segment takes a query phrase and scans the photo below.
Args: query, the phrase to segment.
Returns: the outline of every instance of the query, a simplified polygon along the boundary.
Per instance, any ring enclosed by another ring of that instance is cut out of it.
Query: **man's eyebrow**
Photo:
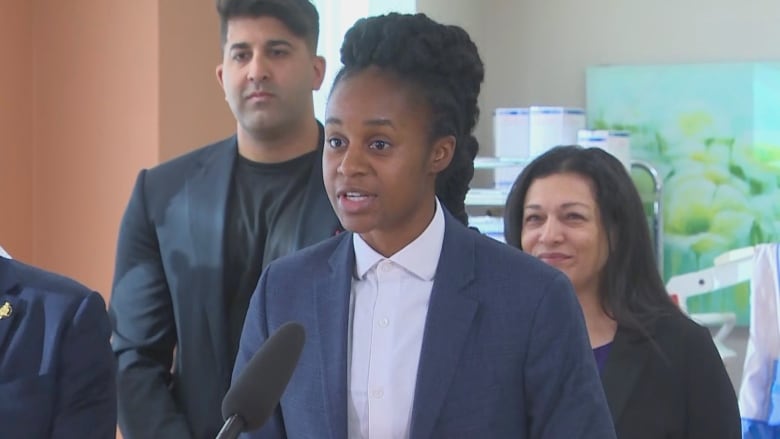
[[[241,49],[241,50],[250,48],[250,44],[246,42],[238,42],[230,45],[229,49],[230,51],[234,50]]]
[[[283,39],[274,39],[267,41],[265,44],[266,47],[273,47],[282,45],[285,46],[289,47],[293,47],[293,45],[290,41]]]

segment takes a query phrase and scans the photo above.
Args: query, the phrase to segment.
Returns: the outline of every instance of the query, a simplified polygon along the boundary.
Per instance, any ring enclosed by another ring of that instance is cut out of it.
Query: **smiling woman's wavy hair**
[[[431,140],[450,135],[456,137],[456,145],[452,161],[446,169],[437,176],[436,193],[443,206],[460,221],[467,225],[468,219],[465,207],[465,197],[474,172],[474,159],[478,151],[478,142],[472,134],[479,116],[477,101],[484,75],[484,68],[476,46],[465,31],[457,26],[440,24],[421,14],[409,15],[393,13],[386,15],[361,19],[347,32],[341,50],[341,60],[344,65],[335,78],[333,88],[344,78],[372,66],[390,71],[426,99],[432,114]]]
[[[525,199],[530,186],[535,180],[555,174],[570,173],[579,175],[590,181],[593,193],[608,240],[609,254],[602,274],[600,296],[602,309],[622,326],[647,335],[654,321],[661,316],[680,312],[678,307],[672,302],[665,288],[656,262],[648,224],[640,196],[626,169],[618,159],[601,149],[576,146],[558,146],[539,156],[526,166],[513,185],[506,204],[504,220],[506,242],[510,245],[522,249],[521,240]]]

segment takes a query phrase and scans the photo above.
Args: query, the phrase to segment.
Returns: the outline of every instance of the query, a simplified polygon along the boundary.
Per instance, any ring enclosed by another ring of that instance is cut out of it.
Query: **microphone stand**
[[[236,439],[240,433],[244,430],[246,424],[243,418],[237,414],[233,414],[226,420],[222,428],[217,435],[215,439]]]

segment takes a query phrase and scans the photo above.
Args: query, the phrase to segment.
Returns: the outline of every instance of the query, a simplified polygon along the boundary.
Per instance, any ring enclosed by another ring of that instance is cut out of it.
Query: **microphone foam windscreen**
[[[222,413],[224,420],[235,414],[241,416],[246,423],[244,431],[252,431],[258,429],[271,416],[281,397],[290,379],[299,359],[305,340],[305,333],[302,325],[295,322],[288,322],[283,325],[264,342],[261,347],[246,364],[244,369],[233,383],[222,401]]]

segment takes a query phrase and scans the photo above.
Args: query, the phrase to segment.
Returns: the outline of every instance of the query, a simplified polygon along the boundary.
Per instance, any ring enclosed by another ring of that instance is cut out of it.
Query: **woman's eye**
[[[537,215],[529,215],[525,217],[524,222],[526,223],[535,222],[540,220],[540,217]]]
[[[328,139],[328,144],[333,148],[338,148],[343,146],[344,144],[343,140],[338,138],[330,138],[332,139]]]
[[[381,151],[389,147],[389,143],[386,142],[381,140],[378,140],[371,143],[371,148]]]

